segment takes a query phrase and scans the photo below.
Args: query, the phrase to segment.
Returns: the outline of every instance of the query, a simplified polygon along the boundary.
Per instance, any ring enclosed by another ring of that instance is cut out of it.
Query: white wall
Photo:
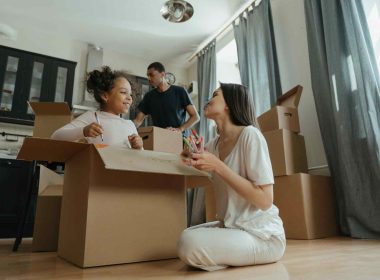
[[[14,41],[0,37],[0,44],[6,46],[68,60],[77,62],[75,74],[73,98],[73,104],[78,104],[82,102],[84,90],[84,83],[86,70],[87,48],[87,43],[63,37],[58,34],[45,33],[31,28],[25,29],[18,29],[18,38]],[[146,67],[152,62],[129,54],[112,51],[113,50],[103,49],[103,64],[109,66],[113,69],[127,70],[131,74],[146,77]],[[176,77],[176,84],[180,84],[189,85],[186,68],[176,65],[165,64],[165,61],[161,61],[164,64],[168,72],[174,73]],[[157,57],[157,61],[161,60]]]
[[[308,49],[306,27],[303,0],[271,0],[272,13],[279,66],[283,93],[298,84],[304,87],[299,107],[299,113],[301,132],[305,138],[308,162],[309,169],[327,164],[319,127],[311,84],[311,78]],[[319,168],[314,170],[310,170],[310,173],[319,174],[328,174],[328,168]]]

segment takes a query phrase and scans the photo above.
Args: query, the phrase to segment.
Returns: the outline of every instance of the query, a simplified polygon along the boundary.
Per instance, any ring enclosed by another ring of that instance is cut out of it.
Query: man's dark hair
[[[152,68],[156,70],[161,73],[161,72],[165,72],[165,68],[163,64],[159,62],[154,62],[150,64],[147,69],[151,69]]]

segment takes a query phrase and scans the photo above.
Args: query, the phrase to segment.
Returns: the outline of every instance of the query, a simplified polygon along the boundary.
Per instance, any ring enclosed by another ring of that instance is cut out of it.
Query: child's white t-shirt
[[[217,213],[217,219],[224,222],[225,227],[242,229],[254,235],[266,240],[273,235],[280,235],[284,234],[283,224],[278,214],[279,212],[277,207],[272,205],[270,209],[264,211],[259,209],[254,205],[248,202],[215,173],[212,173],[212,180],[214,184]],[[236,144],[228,156],[225,158],[224,163],[231,168],[234,172],[258,185],[274,184],[274,178],[266,140],[260,131],[256,128],[252,126],[247,126],[242,131],[238,139]],[[210,141],[206,146],[208,151],[219,157],[217,142],[218,137]]]
[[[98,143],[102,143],[110,145],[126,146],[131,148],[130,144],[128,140],[128,136],[134,134],[138,134],[136,127],[132,121],[123,119],[117,115],[101,111],[97,111],[99,122],[103,128],[103,142],[100,135],[96,137],[85,137],[83,133],[83,128],[91,123],[96,122],[95,113],[90,111],[88,111],[75,119],[70,123],[59,129],[52,134],[51,138],[57,140],[76,141],[80,139],[86,138],[87,142],[96,144]]]

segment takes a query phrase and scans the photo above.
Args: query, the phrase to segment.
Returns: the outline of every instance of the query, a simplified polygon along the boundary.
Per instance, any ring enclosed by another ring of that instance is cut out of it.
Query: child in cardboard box
[[[273,205],[273,188],[274,180],[270,158],[266,141],[256,124],[253,101],[246,88],[242,85],[221,83],[204,109],[204,114],[206,118],[214,120],[217,125],[218,136],[206,145],[206,151],[193,153],[184,149],[185,163],[198,169],[211,172],[212,180],[214,186],[217,214],[217,221],[190,227],[183,232],[178,243],[178,256],[189,265],[209,271],[213,271],[230,266],[241,266],[276,262],[283,256],[286,244],[284,229],[277,207]]]
[[[126,120],[120,117],[120,114],[127,113],[132,103],[132,95],[131,85],[125,72],[121,71],[113,71],[107,66],[103,66],[101,71],[95,70],[89,73],[87,79],[87,91],[94,96],[95,100],[99,103],[100,109],[95,112],[88,111],[75,119],[72,122],[57,130],[52,134],[51,138],[56,140],[77,141],[85,138],[88,143],[100,144],[101,143],[111,145],[124,145],[134,149],[142,149],[143,145],[142,139],[138,134],[134,123],[130,120]]]

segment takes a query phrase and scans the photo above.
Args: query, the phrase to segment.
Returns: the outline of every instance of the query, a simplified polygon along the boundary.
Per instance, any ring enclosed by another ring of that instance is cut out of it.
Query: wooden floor
[[[340,237],[308,241],[288,240],[285,256],[280,262],[272,264],[227,269],[214,272],[206,272],[189,268],[177,259],[93,268],[81,269],[66,262],[54,253],[31,253],[31,240],[25,239],[20,247],[19,252],[15,253],[11,252],[13,240],[0,240],[0,279],[114,279],[219,279],[239,280],[248,279],[268,279],[272,280],[293,279],[305,279],[309,280],[318,279],[342,279],[346,280],[353,279],[380,279],[380,241],[358,240]]]

